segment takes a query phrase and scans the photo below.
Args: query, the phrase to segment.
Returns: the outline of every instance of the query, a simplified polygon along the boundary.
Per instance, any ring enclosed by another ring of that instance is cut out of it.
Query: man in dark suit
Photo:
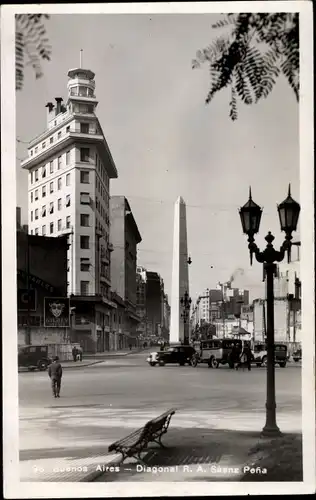
[[[60,397],[60,393],[62,374],[62,367],[59,361],[59,357],[57,356],[53,359],[53,363],[48,367],[48,374],[51,380],[52,389],[53,395],[53,397]]]

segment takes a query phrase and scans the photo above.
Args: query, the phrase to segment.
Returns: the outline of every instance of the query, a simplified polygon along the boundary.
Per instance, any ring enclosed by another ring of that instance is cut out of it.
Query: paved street
[[[178,457],[180,463],[199,462],[199,456],[192,457],[192,435],[200,449],[200,458],[208,463],[225,463],[237,458],[237,446],[231,433],[238,431],[243,437],[240,442],[244,447],[238,460],[242,460],[254,438],[264,425],[264,416],[266,381],[265,368],[255,368],[249,373],[245,371],[234,372],[225,367],[213,370],[201,365],[196,368],[175,366],[151,367],[145,362],[147,354],[143,352],[116,359],[108,359],[103,362],[78,369],[67,369],[64,373],[61,399],[52,399],[47,373],[31,372],[19,374],[20,413],[20,441],[21,479],[36,480],[35,468],[44,465],[45,472],[55,467],[63,468],[76,459],[81,466],[93,457],[95,462],[106,456],[108,445],[144,424],[148,420],[170,408],[177,409],[164,443],[175,452],[181,447],[182,458]],[[293,432],[301,431],[301,368],[293,364],[283,369],[276,367],[276,379],[278,423],[282,431]],[[148,455],[150,464],[156,457],[161,465],[170,465],[170,456],[155,450]],[[132,472],[124,473],[124,480],[153,480]],[[98,479],[106,481],[114,479],[104,475]],[[122,479],[119,473],[115,479]],[[170,477],[163,480],[176,480]]]

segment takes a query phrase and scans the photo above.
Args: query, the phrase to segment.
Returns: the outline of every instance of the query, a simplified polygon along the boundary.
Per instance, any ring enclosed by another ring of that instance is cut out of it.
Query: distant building
[[[146,276],[147,280],[146,285],[146,298],[147,320],[148,330],[151,335],[159,336],[161,334],[162,314],[163,308],[162,303],[161,279],[159,274],[155,272],[147,271]]]
[[[124,300],[125,306],[124,322],[122,325],[123,333],[129,338],[131,343],[135,344],[137,336],[137,326],[140,321],[136,308],[137,306],[137,282],[136,278],[137,258],[137,246],[141,241],[141,236],[127,199],[123,196],[112,196],[110,200],[111,240],[113,244],[113,249],[111,261],[111,278],[112,290],[120,297]]]
[[[275,337],[275,342],[286,342],[289,346],[290,350],[295,348],[297,343],[302,342],[301,319],[301,292],[300,269],[300,242],[294,242],[292,247],[291,260],[289,264],[286,259],[277,266],[277,276],[274,281],[274,292],[275,296],[274,311]],[[261,341],[265,338],[267,321],[266,314],[266,299],[256,299],[253,304],[254,326],[254,336],[255,340]]]
[[[29,235],[23,231],[17,231],[17,287],[18,309],[18,344],[57,344],[70,342],[71,338],[70,328],[56,328],[44,326],[44,297],[67,297],[67,237],[51,238],[40,236]]]
[[[137,267],[137,278],[136,276],[137,287],[136,308],[137,314],[140,318],[140,321],[137,326],[137,331],[138,335],[140,335],[145,338],[147,335],[147,314],[146,295],[146,291],[147,279],[146,270],[141,267]]]

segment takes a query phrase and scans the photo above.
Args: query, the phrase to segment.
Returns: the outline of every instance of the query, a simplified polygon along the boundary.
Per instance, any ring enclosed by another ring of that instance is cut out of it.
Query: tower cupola
[[[85,113],[93,113],[97,105],[97,101],[95,95],[95,73],[88,69],[82,68],[82,49],[80,52],[80,67],[68,71],[68,78],[69,78],[67,86],[68,92],[68,98],[67,105],[73,107],[72,111],[75,112],[80,109],[86,109]]]

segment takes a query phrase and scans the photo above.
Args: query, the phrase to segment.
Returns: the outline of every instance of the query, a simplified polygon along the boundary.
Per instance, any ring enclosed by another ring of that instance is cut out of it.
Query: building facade
[[[137,314],[140,318],[140,321],[137,326],[137,334],[143,338],[147,338],[147,316],[146,293],[146,289],[147,275],[146,270],[142,267],[137,267],[137,274],[136,281],[137,285],[136,308]]]
[[[146,297],[147,319],[147,328],[149,336],[161,336],[162,312],[162,301],[161,280],[160,276],[157,272],[147,271],[146,280]]]
[[[69,342],[71,334],[70,328],[53,328],[44,326],[44,297],[63,298],[67,297],[67,253],[68,245],[66,237],[52,239],[40,236],[30,235],[20,229],[17,233],[17,292],[18,314],[18,345],[33,344],[61,344]]]
[[[110,261],[111,243],[109,238],[110,228],[109,206],[110,190],[110,179],[117,178],[117,170],[95,111],[98,103],[95,94],[95,86],[94,73],[88,69],[78,68],[68,72],[68,93],[66,105],[62,104],[63,98],[55,97],[56,105],[47,102],[47,129],[31,142],[28,149],[28,158],[22,162],[22,168],[28,170],[28,226],[31,235],[40,235],[53,238],[67,234],[69,243],[67,259],[68,287],[67,292],[74,304],[73,333],[73,341],[79,342],[85,351],[94,352],[109,345],[109,322],[110,312],[115,306],[111,300]]]
[[[124,334],[129,337],[132,345],[135,344],[137,336],[137,326],[140,320],[136,310],[137,304],[137,281],[136,277],[137,259],[137,246],[141,241],[141,236],[127,199],[123,196],[113,196],[110,200],[111,240],[113,244],[113,249],[111,261],[111,280],[112,290],[120,297],[124,300],[125,308],[124,322],[122,326]]]

